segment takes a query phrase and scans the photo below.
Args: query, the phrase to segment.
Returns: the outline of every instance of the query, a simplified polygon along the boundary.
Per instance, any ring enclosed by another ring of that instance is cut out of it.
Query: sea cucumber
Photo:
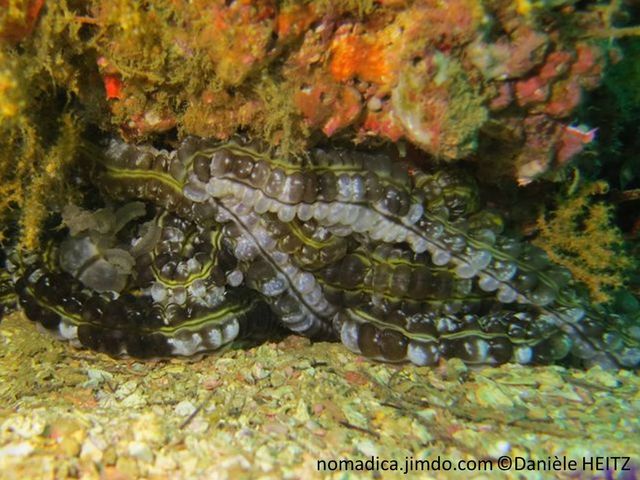
[[[458,357],[470,364],[570,362],[574,364],[633,367],[640,363],[639,339],[628,332],[636,331],[615,317],[606,318],[578,294],[567,271],[549,261],[542,250],[504,234],[501,217],[481,208],[473,181],[450,166],[427,173],[383,153],[321,147],[288,162],[258,143],[239,137],[223,143],[188,136],[174,152],[111,140],[103,155],[97,184],[109,206],[93,212],[69,206],[62,216],[69,233],[50,240],[43,254],[23,260],[14,285],[24,314],[65,340],[117,356],[160,357],[214,350],[234,340],[281,327],[316,339],[340,339],[350,350],[376,360],[431,365],[443,358]]]

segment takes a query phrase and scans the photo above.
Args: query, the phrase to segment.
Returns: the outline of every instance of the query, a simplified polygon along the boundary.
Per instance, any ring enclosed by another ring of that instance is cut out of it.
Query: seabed
[[[471,369],[454,359],[433,368],[373,363],[345,350],[341,344],[317,343],[296,336],[250,348],[232,349],[190,361],[182,359],[151,362],[125,361],[68,346],[41,333],[17,312],[3,320],[0,342],[0,479],[76,478],[90,479],[285,478],[407,478],[401,471],[320,471],[318,461],[365,460],[396,462],[401,470],[408,460],[441,460],[441,471],[411,471],[410,476],[422,478],[470,478],[470,471],[442,471],[443,461],[489,461],[492,471],[474,471],[472,478],[637,478],[637,446],[640,442],[640,378],[632,371],[571,370],[556,366],[531,368],[508,364],[497,368]],[[573,472],[499,470],[498,460],[505,455],[513,459],[577,461],[578,469]],[[626,471],[595,471],[597,457],[619,457],[632,456]],[[581,471],[583,458],[593,459],[594,471]]]

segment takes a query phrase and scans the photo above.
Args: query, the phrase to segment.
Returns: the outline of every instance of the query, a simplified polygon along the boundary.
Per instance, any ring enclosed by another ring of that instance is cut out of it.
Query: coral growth
[[[41,10],[44,4],[44,0],[0,0],[0,41],[5,40],[11,42],[17,42],[30,35],[34,28],[39,16]]]
[[[624,251],[622,234],[612,223],[612,207],[600,202],[591,200],[593,196],[604,193],[608,187],[601,181],[584,186],[576,193],[563,200],[551,215],[540,216],[537,223],[539,234],[534,243],[545,250],[552,261],[566,267],[576,279],[587,286],[594,301],[603,302],[610,300],[610,294],[612,290],[623,286],[626,276],[635,263]]]
[[[57,64],[51,67],[57,85],[89,98],[88,91],[103,93],[100,101],[86,103],[108,108],[109,115],[98,115],[100,125],[136,142],[170,132],[226,139],[239,129],[246,129],[276,145],[285,142],[283,152],[299,153],[322,138],[340,138],[362,143],[377,139],[396,141],[405,138],[435,159],[451,161],[471,156],[491,169],[500,164],[502,175],[527,183],[551,169],[563,167],[571,157],[561,145],[561,133],[586,91],[597,85],[606,59],[605,50],[586,40],[577,40],[575,30],[583,25],[596,30],[603,23],[595,10],[555,9],[559,2],[523,2],[460,0],[445,2],[433,0],[405,1],[278,2],[157,0],[150,2],[92,0],[82,8],[63,3],[40,10],[38,1],[22,2],[25,26],[19,41],[35,49],[40,60],[45,49]],[[552,140],[544,139],[532,125],[544,125],[543,131],[553,131]],[[494,149],[496,131],[508,148]],[[65,53],[58,51],[63,42],[53,36],[68,37]],[[99,75],[104,88],[96,89],[95,77]],[[288,132],[297,132],[298,140],[292,142]],[[275,105],[281,105],[288,113],[279,112]]]

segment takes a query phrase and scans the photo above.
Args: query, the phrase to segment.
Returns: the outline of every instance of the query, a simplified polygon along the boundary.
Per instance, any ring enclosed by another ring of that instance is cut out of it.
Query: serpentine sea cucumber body
[[[382,154],[338,149],[317,149],[295,162],[286,162],[266,153],[264,147],[239,137],[223,144],[189,137],[173,152],[147,146],[133,146],[113,139],[107,147],[99,183],[110,206],[93,212],[70,206],[62,213],[69,235],[51,243],[42,255],[25,261],[24,273],[16,283],[19,302],[28,317],[71,343],[113,354],[146,357],[188,355],[218,348],[238,338],[267,332],[279,325],[310,338],[339,339],[351,350],[376,360],[431,365],[443,358],[458,357],[470,364],[496,364],[512,361],[530,365],[565,360],[580,364],[631,367],[640,364],[639,343],[623,322],[591,313],[587,303],[577,297],[568,272],[550,262],[540,249],[504,235],[500,217],[480,208],[475,188],[466,176],[452,169],[422,172]]]

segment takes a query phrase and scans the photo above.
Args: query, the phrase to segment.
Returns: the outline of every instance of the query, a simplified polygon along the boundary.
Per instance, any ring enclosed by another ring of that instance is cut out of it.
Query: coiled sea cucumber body
[[[148,357],[191,354],[214,349],[244,336],[267,333],[277,325],[313,338],[340,339],[349,349],[375,360],[431,365],[441,358],[457,357],[471,364],[496,364],[512,361],[530,365],[567,360],[587,365],[634,367],[640,363],[639,342],[621,320],[596,315],[585,299],[578,298],[567,271],[551,263],[542,250],[504,235],[502,219],[480,207],[476,188],[466,176],[449,168],[426,173],[391,159],[389,155],[337,149],[317,149],[291,163],[271,155],[260,145],[238,138],[222,143],[190,137],[173,152],[111,140],[106,150],[99,184],[106,199],[122,206],[67,216],[68,237],[50,247],[26,268],[16,285],[19,302],[28,317],[73,343],[117,355]]]

